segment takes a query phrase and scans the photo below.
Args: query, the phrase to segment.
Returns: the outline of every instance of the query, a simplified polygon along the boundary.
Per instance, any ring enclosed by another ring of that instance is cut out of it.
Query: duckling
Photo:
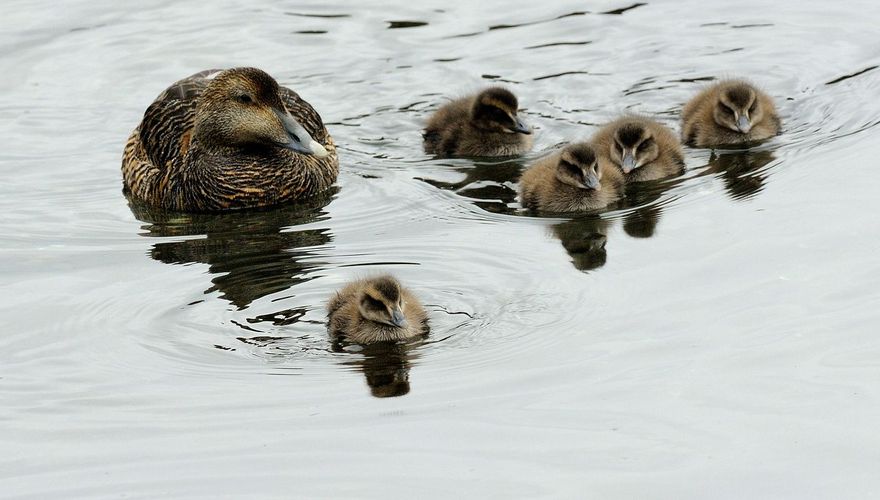
[[[402,287],[394,277],[387,275],[378,277],[360,280],[350,283],[337,293],[328,303],[328,326],[332,335],[343,336],[349,341],[362,344],[368,344],[377,342],[402,340],[419,336],[428,333],[427,315],[418,299],[408,290]]]
[[[490,87],[475,95],[460,98],[446,104],[436,111],[429,119],[423,135],[425,152],[442,157],[457,156],[477,156],[492,157],[521,155],[532,147],[531,129],[518,118],[518,101],[513,93],[503,87]]]
[[[592,143],[598,154],[600,165],[613,166],[623,173],[627,182],[639,182],[659,179],[679,175],[684,171],[684,162],[682,148],[674,133],[661,123],[646,117],[634,116],[624,116],[605,125],[593,135]]]
[[[559,152],[538,161],[523,174],[520,183],[521,202],[525,207],[535,210],[551,212],[567,212],[590,211],[602,209],[619,199],[624,185],[623,175],[615,168],[609,165],[601,166],[592,147],[586,143],[578,143],[569,145]]]
[[[691,146],[706,147],[729,145],[739,145],[763,140],[779,134],[781,122],[772,99],[766,94],[747,81],[741,80],[723,80],[701,91],[686,104],[682,112],[682,141]]]
[[[338,160],[335,145],[317,112],[295,92],[279,85],[270,75],[256,68],[235,68],[227,70],[207,70],[178,81],[162,93],[147,109],[141,122],[131,135],[124,150],[122,172],[126,194],[155,206],[179,211],[200,212],[271,206],[302,199],[326,190],[335,182],[338,172]]]

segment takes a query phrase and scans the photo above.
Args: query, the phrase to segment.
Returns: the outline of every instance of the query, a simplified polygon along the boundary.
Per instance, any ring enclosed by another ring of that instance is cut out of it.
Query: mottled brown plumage
[[[125,190],[134,197],[155,206],[174,210],[198,212],[271,206],[308,197],[325,190],[334,183],[338,172],[338,161],[335,145],[317,112],[294,92],[277,84],[267,73],[254,68],[236,68],[224,71],[216,70],[203,71],[177,82],[167,89],[148,107],[140,124],[132,133],[125,148],[122,165]]]
[[[408,290],[402,287],[396,279],[388,275],[351,282],[340,291],[328,302],[328,328],[332,336],[342,337],[351,342],[365,344],[377,342],[402,340],[423,335],[428,332],[427,315],[418,299]]]
[[[539,160],[524,173],[520,182],[520,192],[523,206],[531,209],[548,212],[570,212],[593,211],[605,208],[620,198],[624,186],[623,175],[610,165],[603,166],[599,164],[593,149],[588,143],[576,143],[568,146],[559,152]]]
[[[779,134],[781,122],[772,99],[766,94],[747,81],[741,80],[724,80],[708,87],[700,92],[687,103],[682,112],[682,141],[689,145],[699,147],[730,146],[741,145],[764,140]]]
[[[684,161],[681,145],[675,134],[665,126],[650,118],[639,116],[623,116],[603,126],[593,137],[591,142],[596,150],[601,165],[617,168],[625,177],[626,183],[654,180],[681,174],[684,170]]]
[[[429,119],[423,134],[425,152],[442,157],[459,156],[476,156],[493,157],[521,155],[532,147],[531,128],[525,125],[518,117],[518,100],[509,90],[499,87],[491,87],[475,95],[460,98],[446,104],[436,111]]]

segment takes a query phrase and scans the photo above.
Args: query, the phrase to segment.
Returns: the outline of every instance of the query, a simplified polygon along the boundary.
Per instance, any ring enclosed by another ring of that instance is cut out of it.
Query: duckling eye
[[[642,152],[646,150],[649,145],[650,141],[650,139],[644,141],[637,147],[637,151],[639,152]]]
[[[749,113],[751,113],[755,111],[757,107],[757,101],[754,101],[748,109]]]
[[[371,297],[365,296],[363,302],[365,308],[373,310],[380,311],[386,310],[386,308],[382,302]]]
[[[735,114],[733,110],[725,105],[722,105],[721,108],[724,113],[729,115],[733,115]]]
[[[246,94],[242,94],[237,97],[238,101],[244,104],[249,104],[253,102],[252,98],[248,95]]]
[[[491,108],[490,113],[489,111],[489,116],[493,121],[504,124],[512,122],[510,116],[505,112],[498,108]]]

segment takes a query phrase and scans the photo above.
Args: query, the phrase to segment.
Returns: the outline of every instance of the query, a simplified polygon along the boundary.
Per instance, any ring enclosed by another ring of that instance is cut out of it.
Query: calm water
[[[873,1],[779,3],[682,1],[610,2],[407,2],[138,2],[21,2],[6,0],[0,8],[0,173],[0,312],[0,498],[440,497],[745,498],[867,498],[880,496],[880,338],[878,332],[880,211],[880,78],[879,5]],[[152,212],[124,200],[119,169],[122,146],[149,102],[171,82],[204,68],[258,65],[298,91],[320,111],[340,147],[341,172],[336,193],[304,205],[248,214],[193,216]],[[655,114],[675,128],[680,105],[710,77],[750,75],[779,101],[786,134],[747,154],[689,150],[686,177],[644,191],[602,218],[544,219],[521,214],[513,190],[522,165],[568,140],[588,137],[598,124],[625,110]],[[421,153],[419,128],[445,96],[462,94],[499,81],[516,91],[536,132],[536,152],[519,161],[435,160]],[[331,291],[354,277],[392,271],[419,293],[431,312],[430,339],[390,349],[335,349],[325,334],[323,306]]]

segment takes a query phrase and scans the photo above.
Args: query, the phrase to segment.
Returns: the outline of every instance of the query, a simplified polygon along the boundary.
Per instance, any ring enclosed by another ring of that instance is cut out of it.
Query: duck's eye
[[[748,109],[749,113],[753,113],[756,109],[758,104],[757,101],[754,101]]]
[[[378,311],[383,311],[387,309],[384,304],[380,301],[368,296],[365,296],[363,301],[364,307],[367,309]]]
[[[503,124],[507,124],[512,122],[512,121],[509,115],[501,109],[492,107],[489,112],[489,116],[492,121]]]
[[[733,110],[725,105],[722,105],[721,108],[724,113],[731,116],[735,114]]]
[[[638,153],[639,152],[643,152],[647,149],[650,144],[650,140],[651,139],[643,141],[637,148]]]
[[[249,104],[253,102],[253,99],[247,94],[242,94],[237,97],[238,101],[244,104]]]

